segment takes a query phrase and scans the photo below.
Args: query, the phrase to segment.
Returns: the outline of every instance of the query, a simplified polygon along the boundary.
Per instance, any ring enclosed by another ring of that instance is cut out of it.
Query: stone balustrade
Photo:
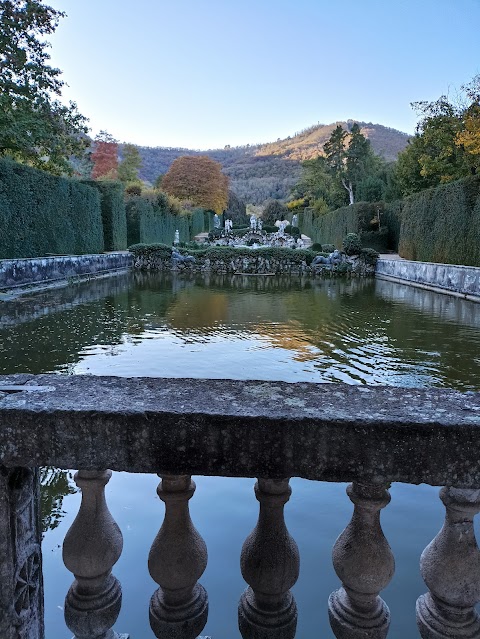
[[[238,624],[243,639],[294,639],[298,612],[291,590],[300,573],[300,553],[286,526],[283,512],[292,496],[289,477],[348,482],[347,494],[354,506],[353,515],[333,547],[333,564],[339,580],[324,608],[337,639],[384,639],[389,635],[390,611],[381,593],[394,577],[394,557],[381,526],[381,510],[390,504],[389,486],[392,481],[441,485],[440,497],[445,507],[445,524],[418,560],[426,590],[416,603],[417,626],[422,639],[479,639],[480,619],[474,607],[480,602],[480,552],[474,534],[474,517],[480,510],[480,394],[438,390],[217,380],[138,379],[16,375],[0,378],[0,630],[1,639],[44,639],[40,536],[38,525],[38,466],[79,467],[74,479],[83,492],[78,514],[64,540],[63,558],[74,579],[65,601],[65,621],[77,639],[112,639],[120,636],[113,630],[121,607],[121,587],[113,572],[122,550],[122,534],[107,508],[104,490],[113,470],[158,473],[161,479],[157,493],[165,505],[164,521],[157,534],[154,530],[147,568],[159,588],[152,593],[149,612],[153,636],[166,639],[194,639],[202,633],[208,617],[208,595],[200,580],[207,564],[207,547],[190,516],[188,504],[196,489],[191,475],[256,477],[255,495],[259,503],[258,522],[244,544],[238,562],[248,588],[239,595]]]

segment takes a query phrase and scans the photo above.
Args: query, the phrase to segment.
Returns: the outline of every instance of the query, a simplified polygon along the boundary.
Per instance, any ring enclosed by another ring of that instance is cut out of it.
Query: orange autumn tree
[[[118,173],[118,142],[110,134],[105,131],[102,131],[96,136],[94,144],[94,149],[91,155],[91,159],[93,166],[91,175],[92,179],[97,179],[101,178],[108,179],[117,179]]]
[[[188,200],[197,206],[220,214],[226,209],[228,200],[228,177],[223,174],[219,163],[206,156],[181,156],[175,160],[162,180],[162,189],[168,194],[183,200]]]

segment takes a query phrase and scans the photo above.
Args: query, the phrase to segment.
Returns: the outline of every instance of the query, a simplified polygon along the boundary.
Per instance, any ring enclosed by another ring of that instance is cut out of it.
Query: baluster
[[[331,627],[337,639],[384,639],[387,635],[390,622],[390,613],[386,604],[377,594],[389,584],[394,572],[394,557],[380,525],[380,510],[390,502],[389,492],[383,486],[362,484],[355,482],[347,486],[347,493],[354,505],[354,511],[350,523],[336,541],[333,551],[333,562],[335,570],[342,583],[342,587],[329,596],[329,615]]]
[[[161,475],[161,481],[157,490],[158,495],[165,503],[165,516],[162,526],[153,543],[149,554],[148,565],[150,575],[160,587],[151,598],[150,607],[150,624],[155,635],[164,639],[195,639],[206,624],[208,613],[208,597],[206,591],[197,581],[203,573],[207,564],[207,549],[204,541],[193,525],[189,512],[188,502],[195,492],[195,485],[190,476],[171,476]]]
[[[74,574],[75,579],[67,594],[65,602],[65,618],[67,626],[74,632],[76,639],[113,639],[119,636],[112,629],[121,609],[122,592],[120,583],[111,573],[112,568],[121,555],[123,544],[122,534],[108,509],[105,499],[105,487],[112,475],[111,470],[97,471],[83,471],[76,472],[74,478],[76,483],[82,490],[82,499],[78,514],[65,538],[63,546],[63,558],[65,566]]]
[[[423,639],[478,639],[480,635],[480,619],[473,606],[480,601],[480,551],[475,537],[473,521],[474,515],[480,511],[480,490],[469,490],[443,487],[440,491],[440,497],[446,508],[446,515],[443,527],[435,538],[422,553],[420,563],[422,577],[430,591],[417,600],[417,624]]]
[[[288,479],[277,480],[259,479],[255,485],[255,496],[260,503],[259,516],[257,525],[244,542],[241,554],[241,569],[243,577],[249,586],[241,597],[239,605],[239,628],[244,639],[294,639],[297,621],[297,607],[290,589],[297,581],[299,573],[299,554],[297,545],[287,530],[284,520],[284,506],[292,494]]]

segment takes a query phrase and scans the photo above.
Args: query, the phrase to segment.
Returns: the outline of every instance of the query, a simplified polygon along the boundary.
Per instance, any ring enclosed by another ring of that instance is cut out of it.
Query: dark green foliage
[[[229,190],[227,208],[225,212],[225,218],[232,220],[234,226],[241,225],[248,225],[249,221],[249,218],[246,213],[246,206],[245,202],[238,197],[233,191]]]
[[[318,243],[313,243],[310,248],[311,248],[312,251],[317,252],[321,252],[324,250],[322,244]]]
[[[262,216],[262,220],[265,225],[272,225],[278,220],[284,220],[289,212],[287,208],[283,203],[278,200],[269,200],[266,205],[263,211]]]
[[[263,247],[252,250],[247,248],[219,247],[209,247],[201,250],[191,250],[179,249],[180,254],[196,256],[212,260],[223,260],[227,262],[240,257],[252,257],[252,255],[267,259],[276,259],[281,260],[286,259],[297,264],[301,264],[304,260],[309,265],[317,253],[307,249],[295,249],[271,247]],[[163,244],[146,245],[144,244],[137,244],[128,248],[135,255],[154,255],[162,260],[171,257],[171,248]]]
[[[350,206],[346,206],[322,215],[318,214],[311,208],[306,208],[299,216],[299,225],[301,232],[309,237],[315,242],[332,244],[340,249],[344,237],[349,233],[356,233],[360,235],[364,246],[369,245],[363,240],[364,234],[367,239],[375,242],[374,247],[387,250],[388,234],[382,230],[377,236],[371,233],[378,230],[379,224],[384,225],[383,213],[385,205],[381,202],[372,203],[360,202]],[[386,246],[380,246],[383,240]]]
[[[156,256],[161,259],[167,259],[171,257],[172,248],[171,245],[167,245],[162,243],[154,243],[150,244],[146,243],[136,243],[138,244],[131,245],[128,250],[136,256],[140,256],[142,255],[146,256],[154,254]]]
[[[140,196],[142,193],[142,188],[141,184],[131,184],[127,186],[126,185],[125,192],[127,195],[135,195]]]
[[[408,197],[400,203],[396,202],[387,206],[385,217],[393,231],[391,236],[396,237],[399,225],[398,242],[398,251],[403,258],[415,260],[480,266],[480,176],[475,176],[423,191]]]
[[[355,194],[357,201],[368,202],[376,202],[384,200],[387,186],[385,182],[379,176],[371,175],[359,182]]]
[[[375,265],[379,257],[379,253],[373,248],[363,248],[360,253],[364,258],[366,264],[369,265]]]
[[[319,248],[318,250],[325,252],[329,254],[333,252],[335,250],[335,246],[332,244],[326,244],[320,245],[314,244],[312,247],[313,250],[313,246],[321,246],[320,250]]]
[[[84,181],[82,183],[95,188],[99,191],[101,198],[101,205],[105,251],[123,250],[127,248],[127,227],[124,196],[124,187],[121,182],[104,180],[99,181],[93,180]]]
[[[59,21],[65,14],[37,0],[3,0],[0,4],[0,154],[58,175],[71,172],[70,157],[82,155],[86,145],[86,120],[77,110],[76,104],[72,103],[67,107],[58,100],[64,83],[61,79],[61,71],[49,65],[48,36],[54,33]]]
[[[285,228],[285,233],[289,234],[296,238],[299,238],[301,234],[300,231],[301,230],[297,227],[294,227],[290,225],[287,225]]]
[[[381,218],[381,222],[388,230],[387,248],[391,250],[398,251],[399,239],[400,239],[401,219],[402,211],[405,204],[405,200],[397,200],[387,204]]]
[[[104,248],[102,223],[100,209],[100,198],[97,191],[75,180],[57,177],[44,172],[0,158],[0,258],[13,258],[45,256],[51,254],[81,254],[102,252]]]
[[[362,245],[361,240],[359,235],[355,233],[350,233],[342,240],[342,246],[345,253],[350,256],[355,255],[359,255],[362,250]]]
[[[179,231],[181,243],[189,242],[198,234],[203,232],[205,228],[205,215],[203,209],[194,209],[187,213],[178,214],[171,205],[167,196],[162,191],[153,196],[131,196],[126,198],[126,203],[128,238],[128,246],[140,243],[148,244],[158,242],[162,242],[170,246],[174,243],[175,230]]]

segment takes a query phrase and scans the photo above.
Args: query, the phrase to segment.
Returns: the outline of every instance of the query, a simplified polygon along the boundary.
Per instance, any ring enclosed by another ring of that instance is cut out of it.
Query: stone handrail
[[[113,639],[119,636],[112,630],[121,608],[121,585],[111,572],[122,551],[122,534],[108,509],[104,491],[112,472],[106,468],[135,472],[155,472],[161,475],[157,493],[165,505],[165,519],[152,544],[148,561],[149,572],[158,586],[151,599],[149,613],[154,636],[164,639],[195,639],[207,624],[208,594],[199,581],[207,564],[207,548],[190,517],[188,504],[196,489],[190,475],[256,476],[255,494],[259,504],[258,523],[243,544],[239,565],[248,587],[239,600],[238,623],[242,639],[294,639],[298,612],[291,590],[299,575],[300,561],[298,547],[286,528],[283,512],[291,495],[290,476],[329,481],[351,481],[346,491],[354,506],[352,518],[333,546],[333,561],[340,583],[327,602],[330,623],[336,639],[386,639],[390,624],[390,610],[380,594],[394,576],[395,560],[381,527],[380,512],[390,503],[389,482],[443,484],[440,494],[446,513],[444,526],[420,557],[420,570],[429,591],[417,600],[416,617],[421,639],[480,638],[480,618],[474,608],[480,601],[480,552],[475,538],[473,518],[480,510],[480,394],[455,391],[251,381],[14,375],[0,378],[0,526],[5,550],[0,566],[0,637],[42,639],[41,554],[38,530],[38,484],[35,467],[45,465],[79,469],[74,479],[83,492],[80,510],[64,540],[63,562],[76,577],[65,599],[65,620],[77,639]]]
[[[473,488],[480,486],[480,394],[437,389],[413,389],[326,384],[220,380],[134,378],[44,375],[14,375],[0,377],[0,463],[5,466],[37,467],[47,465],[88,470],[107,468],[124,471],[268,478],[299,477],[323,481],[400,482]]]

